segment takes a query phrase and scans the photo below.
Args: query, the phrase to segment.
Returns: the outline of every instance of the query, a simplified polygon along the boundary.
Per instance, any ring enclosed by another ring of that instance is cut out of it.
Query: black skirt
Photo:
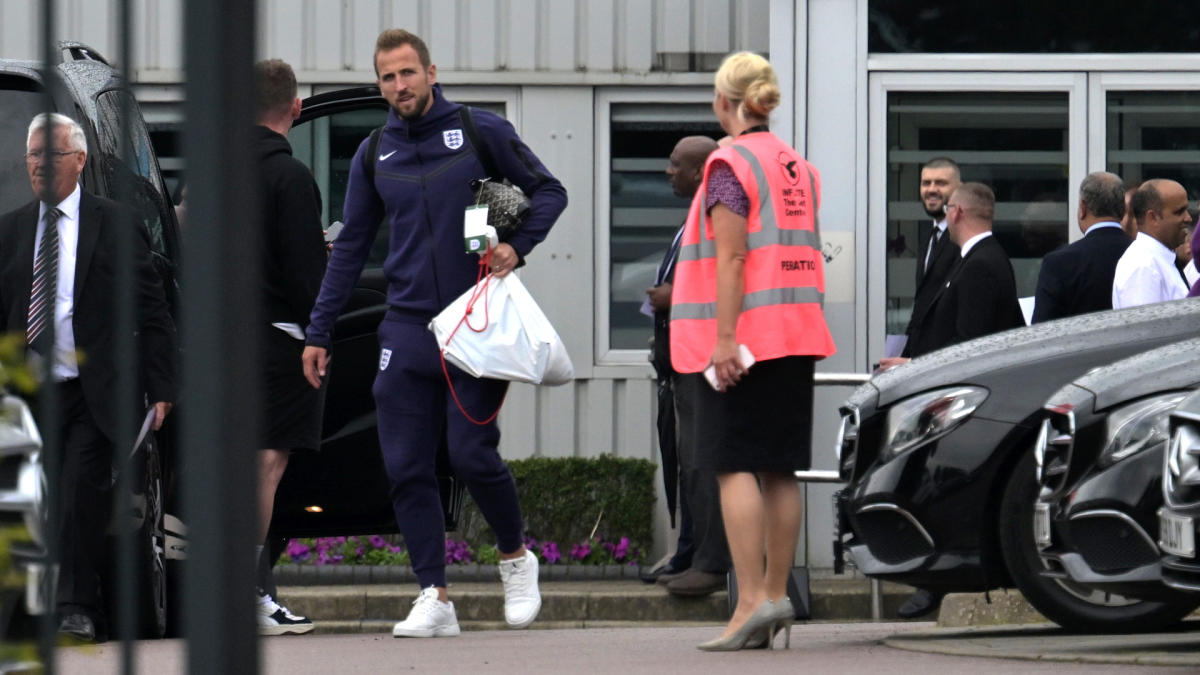
[[[715,391],[699,373],[681,376],[699,379],[689,389],[694,392],[694,434],[698,468],[721,472],[789,472],[809,469],[811,464],[811,431],[812,423],[814,358],[809,356],[792,356],[755,363],[738,383],[723,393]]]
[[[265,330],[262,358],[264,414],[262,420],[262,440],[257,449],[297,450],[318,450],[320,445],[324,399],[328,374],[320,390],[314,389],[304,377],[300,358],[306,343],[290,336],[274,326],[268,325]]]

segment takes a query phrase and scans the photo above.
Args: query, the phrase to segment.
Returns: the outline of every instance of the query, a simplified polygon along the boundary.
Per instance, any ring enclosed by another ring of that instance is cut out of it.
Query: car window
[[[104,181],[109,187],[111,197],[133,208],[150,234],[152,248],[155,253],[171,260],[175,259],[166,230],[170,217],[167,212],[170,202],[164,191],[162,181],[154,151],[136,102],[128,92],[121,90],[107,90],[96,96],[98,148],[91,149],[91,159],[98,163]],[[123,132],[120,115],[123,99],[135,116],[128,125],[130,134],[130,154],[125,162],[120,159],[121,147],[120,136]],[[133,186],[126,194],[116,194],[123,184]]]
[[[5,213],[30,201],[33,197],[24,161],[24,156],[28,125],[34,116],[43,110],[45,101],[36,82],[28,78],[19,76],[0,76],[0,213]]]

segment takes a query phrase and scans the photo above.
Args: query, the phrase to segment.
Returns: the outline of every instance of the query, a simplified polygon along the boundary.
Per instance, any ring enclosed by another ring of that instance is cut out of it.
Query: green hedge
[[[649,460],[603,456],[589,458],[533,458],[508,462],[516,484],[526,526],[526,535],[537,540],[556,542],[565,555],[571,544],[587,539],[595,527],[596,535],[612,540],[627,536],[634,546],[646,550],[652,545],[652,518],[656,500],[654,485],[656,465]],[[494,543],[494,537],[474,503],[467,499],[457,532],[472,546]]]

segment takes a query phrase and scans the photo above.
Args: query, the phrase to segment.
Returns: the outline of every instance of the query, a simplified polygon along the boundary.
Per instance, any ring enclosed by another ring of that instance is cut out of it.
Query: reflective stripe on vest
[[[742,305],[743,311],[774,305],[787,304],[814,303],[819,304],[823,302],[823,293],[812,287],[788,287],[770,289],[744,294]],[[671,319],[716,319],[716,302],[711,303],[688,303],[671,306]]]

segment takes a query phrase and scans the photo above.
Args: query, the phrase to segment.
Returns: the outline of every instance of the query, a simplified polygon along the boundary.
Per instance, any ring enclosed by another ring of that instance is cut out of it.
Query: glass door
[[[911,313],[918,251],[934,220],[918,199],[921,166],[934,157],[947,157],[959,164],[963,180],[989,184],[997,198],[994,232],[1013,262],[1019,296],[1033,296],[1042,255],[1073,238],[1078,185],[1086,173],[1086,75],[1069,73],[908,73],[879,72],[871,74],[869,101],[869,204],[868,343],[872,361],[882,354],[886,334],[903,334]]]
[[[1099,73],[1089,76],[1089,127],[1104,130],[1091,136],[1089,151],[1089,170],[1105,170],[1118,174],[1131,186],[1153,178],[1165,178],[1177,181],[1186,188],[1190,201],[1200,197],[1200,80],[1195,73]]]

